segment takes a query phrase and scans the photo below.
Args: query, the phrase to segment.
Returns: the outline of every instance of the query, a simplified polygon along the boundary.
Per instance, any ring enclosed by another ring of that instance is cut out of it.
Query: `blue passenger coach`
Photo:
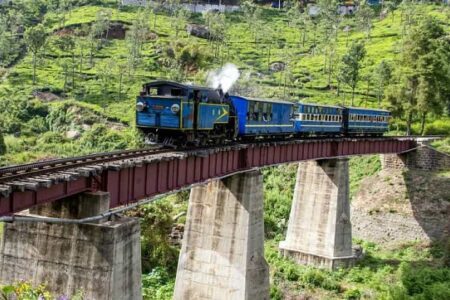
[[[388,124],[390,116],[390,112],[386,110],[376,109],[359,108],[351,107],[346,107],[344,112],[345,116],[344,124],[345,128],[344,127],[345,132],[351,135],[365,135],[369,134],[374,135],[381,135],[388,130]]]
[[[284,135],[293,134],[294,124],[292,117],[293,113],[294,103],[280,100],[269,100],[249,98],[238,96],[230,96],[231,101],[237,113],[238,124],[237,129],[237,136],[243,137],[248,136],[273,135]]]
[[[343,108],[338,106],[325,105],[311,104],[299,103],[296,110],[295,125],[295,132],[300,135],[305,133],[319,135],[323,133],[330,134],[339,134],[343,132],[342,119],[343,121]]]

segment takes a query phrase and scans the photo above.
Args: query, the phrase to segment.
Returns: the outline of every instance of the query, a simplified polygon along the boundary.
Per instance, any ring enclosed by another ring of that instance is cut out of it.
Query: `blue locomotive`
[[[389,111],[383,110],[325,105],[298,103],[279,100],[257,99],[225,94],[219,89],[214,89],[165,81],[155,81],[144,85],[136,105],[136,125],[145,134],[147,141],[151,142],[184,147],[190,145],[199,146],[203,145],[220,144],[238,140],[253,140],[297,138],[311,136],[380,136],[388,130]]]

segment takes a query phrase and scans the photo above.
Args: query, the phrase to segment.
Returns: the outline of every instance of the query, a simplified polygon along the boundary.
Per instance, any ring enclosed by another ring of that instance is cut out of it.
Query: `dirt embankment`
[[[366,178],[362,183],[359,190],[351,203],[353,236],[359,238],[388,246],[394,246],[402,243],[416,240],[425,241],[435,241],[449,236],[450,230],[450,176],[442,174],[422,171],[395,170],[385,169],[373,176]]]

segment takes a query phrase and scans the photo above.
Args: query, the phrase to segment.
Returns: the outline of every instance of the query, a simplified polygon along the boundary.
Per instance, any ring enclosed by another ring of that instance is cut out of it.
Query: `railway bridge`
[[[167,194],[187,189],[191,190],[185,231],[178,266],[174,299],[269,299],[269,270],[264,258],[263,181],[259,168],[300,161],[286,238],[280,245],[280,253],[302,263],[333,269],[352,265],[355,259],[352,249],[349,201],[349,178],[348,157],[356,155],[383,154],[385,164],[403,164],[413,168],[450,167],[450,159],[425,145],[432,138],[398,137],[378,138],[313,139],[276,142],[262,142],[180,151],[157,149],[130,150],[48,161],[0,169],[0,220],[5,222],[0,249],[0,283],[9,283],[21,280],[47,284],[57,294],[71,295],[82,288],[87,299],[141,299],[140,229],[138,220],[120,215],[123,211],[155,200]]]

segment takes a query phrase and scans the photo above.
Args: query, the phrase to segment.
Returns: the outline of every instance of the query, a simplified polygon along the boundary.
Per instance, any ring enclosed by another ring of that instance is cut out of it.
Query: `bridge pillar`
[[[264,258],[263,184],[262,176],[259,171],[252,171],[213,181],[207,184],[195,187],[191,190],[187,220],[178,266],[175,288],[174,299],[178,300],[201,299],[227,300],[234,299],[269,299],[269,273],[268,266]]]
[[[108,220],[103,220],[94,224],[54,224],[41,222],[37,223],[23,222],[5,223],[0,246],[0,284],[10,284],[23,280],[27,281],[35,285],[46,284],[51,292],[56,296],[62,295],[71,296],[82,289],[85,299],[141,299],[141,267],[140,244],[140,225],[137,219],[118,216]],[[109,194],[104,192],[96,192],[83,194],[40,206],[29,210],[34,214],[50,217],[58,217],[72,219],[79,219],[100,214],[108,210],[109,206]]]
[[[288,226],[286,239],[280,243],[280,252],[285,256],[290,257],[300,264],[310,265],[332,269],[350,266],[354,260],[352,252],[352,235],[350,219],[349,192],[349,178],[348,159],[332,159],[330,160],[308,161],[299,164],[294,195]]]

